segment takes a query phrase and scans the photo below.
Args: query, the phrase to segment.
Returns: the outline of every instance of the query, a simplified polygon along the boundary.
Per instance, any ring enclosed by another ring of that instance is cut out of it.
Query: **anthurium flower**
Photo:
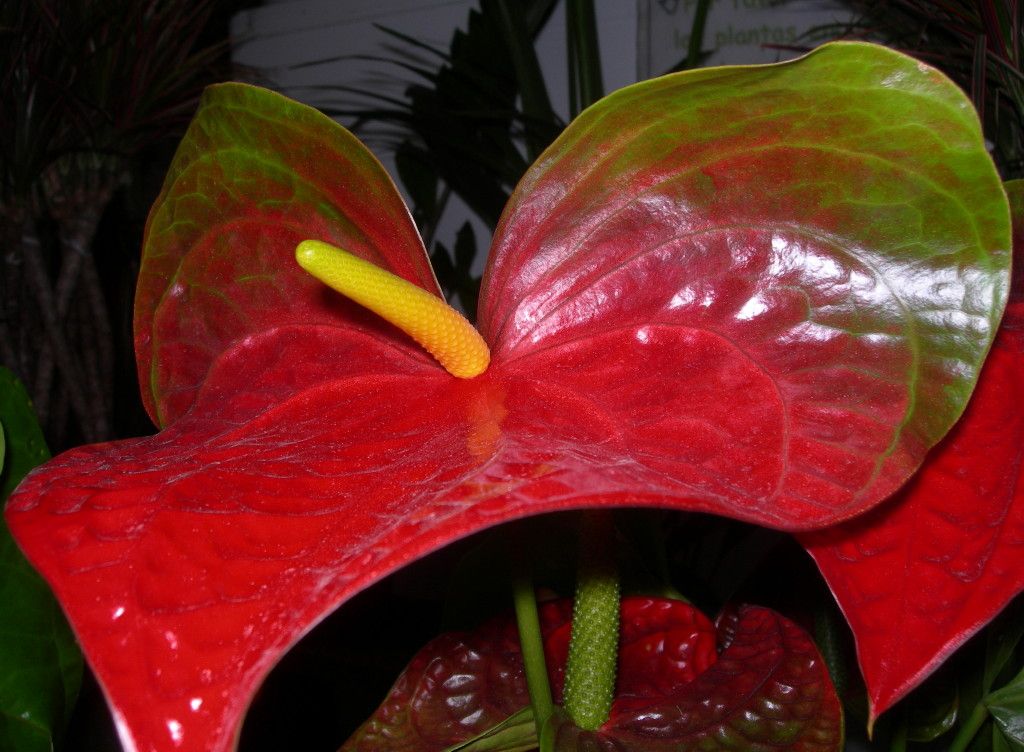
[[[769,609],[747,606],[726,611],[716,627],[697,608],[683,602],[660,598],[628,597],[621,602],[622,626],[617,692],[609,720],[597,732],[582,732],[567,722],[556,723],[557,750],[614,749],[623,751],[741,749],[758,745],[809,752],[831,752],[842,747],[841,708],[824,663],[809,636],[799,627]],[[500,750],[535,748],[534,725],[516,717],[529,703],[515,621],[510,616],[494,618],[474,631],[441,635],[417,653],[374,715],[343,745],[340,752],[429,752],[448,748],[488,734],[503,734]],[[548,670],[554,696],[562,695],[573,606],[568,599],[542,604],[540,614]]]
[[[517,189],[496,233],[479,301],[479,330],[490,351],[490,366],[476,378],[454,378],[403,332],[331,291],[297,267],[295,246],[309,239],[337,246],[435,295],[438,289],[407,211],[383,170],[353,137],[324,116],[273,93],[236,84],[213,87],[205,95],[148,221],[135,318],[140,381],[159,435],[67,452],[30,475],[5,512],[14,536],[53,587],[113,708],[127,750],[230,750],[255,688],[283,653],[331,610],[387,574],[462,536],[523,516],[571,508],[647,505],[715,513],[789,530],[822,528],[869,510],[901,486],[961,414],[993,338],[1006,298],[1010,245],[1007,203],[969,102],[945,77],[912,59],[871,45],[838,44],[782,65],[698,70],[630,86],[585,111],[539,159]]]

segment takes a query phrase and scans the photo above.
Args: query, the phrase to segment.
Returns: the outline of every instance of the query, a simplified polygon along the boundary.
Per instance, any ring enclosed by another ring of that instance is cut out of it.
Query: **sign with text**
[[[800,54],[799,50],[784,49],[789,46],[811,47],[835,36],[839,27],[854,18],[850,8],[837,0],[711,0],[703,38],[702,50],[713,52],[702,64],[715,65],[766,63],[792,58]],[[671,69],[686,57],[698,0],[638,0],[638,78],[642,79],[661,74]]]

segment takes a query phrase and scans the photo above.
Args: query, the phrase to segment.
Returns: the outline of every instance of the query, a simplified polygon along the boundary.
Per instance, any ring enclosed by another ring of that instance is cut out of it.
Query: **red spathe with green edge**
[[[496,235],[481,293],[478,327],[491,348],[491,367],[475,380],[453,379],[401,333],[323,288],[294,264],[294,248],[304,238],[321,239],[367,258],[427,290],[437,291],[424,250],[392,184],[359,142],[320,114],[266,91],[233,84],[210,88],[179,151],[148,223],[135,320],[140,375],[151,414],[164,429],[154,437],[76,449],[32,474],[8,503],[7,518],[17,540],[57,593],[114,710],[126,749],[230,751],[251,696],[282,653],[331,610],[384,576],[457,538],[512,519],[562,509],[607,506],[655,506],[709,512],[794,531],[821,528],[868,511],[904,483],[965,408],[1007,297],[1010,237],[1007,203],[969,102],[942,75],[910,59],[871,45],[839,44],[777,66],[697,70],[628,87],[590,108],[541,156],[515,192]]]
[[[1024,589],[1024,304],[1024,278],[1017,270],[1024,269],[1024,180],[1006,183],[1013,221],[1014,276],[1008,308],[970,404],[958,424],[929,455],[922,469],[896,496],[874,510],[844,524],[799,537],[820,568],[856,635],[859,660],[869,692],[871,718],[875,718],[914,688]]]

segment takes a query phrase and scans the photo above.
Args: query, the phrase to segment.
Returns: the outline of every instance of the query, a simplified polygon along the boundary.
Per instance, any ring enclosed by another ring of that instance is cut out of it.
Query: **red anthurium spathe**
[[[565,723],[559,724],[557,750],[610,749],[639,752],[732,749],[760,746],[804,752],[832,752],[840,747],[843,737],[840,704],[818,651],[804,630],[768,609],[747,606],[726,612],[717,628],[691,604],[659,598],[630,597],[623,599],[617,695],[607,722],[597,732],[582,732]],[[451,747],[488,731],[529,705],[517,631],[512,617],[493,619],[473,632],[444,634],[431,642],[415,656],[374,715],[342,747],[340,752],[430,752]],[[572,615],[570,600],[544,603],[539,611],[553,695],[561,696]],[[530,720],[512,731],[524,749],[537,737]],[[503,749],[517,748],[508,741]]]
[[[762,748],[806,752],[832,752],[842,747],[842,712],[823,661],[811,639],[802,629],[769,609],[748,606],[720,615],[717,626],[723,650],[715,663],[689,683],[640,710],[615,706],[607,723],[597,732],[582,731],[563,716],[555,732],[555,752],[583,750],[614,750],[624,752],[688,752]]]
[[[829,584],[853,630],[871,704],[871,718],[875,718],[908,693],[1024,589],[1024,283],[1015,275],[1011,301],[974,395],[962,419],[928,458],[923,468],[896,497],[879,508],[848,523],[801,537]],[[1024,261],[1024,182],[1006,184],[1013,212],[1015,260]]]
[[[140,375],[152,416],[164,429],[154,437],[78,449],[60,456],[29,477],[7,506],[9,528],[57,593],[114,710],[127,750],[230,750],[255,688],[285,650],[335,607],[387,574],[452,540],[517,517],[570,508],[647,505],[717,513],[789,530],[823,527],[870,509],[901,485],[962,412],[993,336],[1006,296],[1010,242],[1007,204],[969,101],[943,76],[911,59],[871,45],[838,44],[786,65],[693,71],[628,87],[585,111],[530,169],[505,212],[485,274],[478,325],[491,351],[491,367],[475,379],[454,379],[400,331],[341,299],[297,268],[295,245],[308,237],[338,245],[429,291],[437,291],[421,243],[388,178],[357,141],[318,113],[266,91],[230,84],[209,90],[174,162],[148,224],[135,321]]]

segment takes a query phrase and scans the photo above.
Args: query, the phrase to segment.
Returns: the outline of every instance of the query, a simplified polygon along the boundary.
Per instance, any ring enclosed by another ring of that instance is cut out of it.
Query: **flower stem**
[[[576,726],[586,730],[597,730],[608,718],[614,694],[619,636],[620,592],[618,573],[615,560],[615,535],[611,512],[607,510],[590,510],[583,513],[579,548],[578,577],[575,597],[571,640],[565,680],[564,708]]]
[[[906,752],[908,731],[908,722],[905,711],[904,716],[896,729],[890,741],[889,752]]]
[[[979,701],[975,706],[972,712],[958,732],[949,748],[950,752],[964,752],[968,747],[988,717],[988,711],[987,707],[983,701]]]
[[[512,579],[514,604],[526,679],[538,740],[545,723],[553,711],[553,702],[547,674],[542,635],[536,601],[536,596],[528,564],[521,555],[513,554],[514,568]]]

